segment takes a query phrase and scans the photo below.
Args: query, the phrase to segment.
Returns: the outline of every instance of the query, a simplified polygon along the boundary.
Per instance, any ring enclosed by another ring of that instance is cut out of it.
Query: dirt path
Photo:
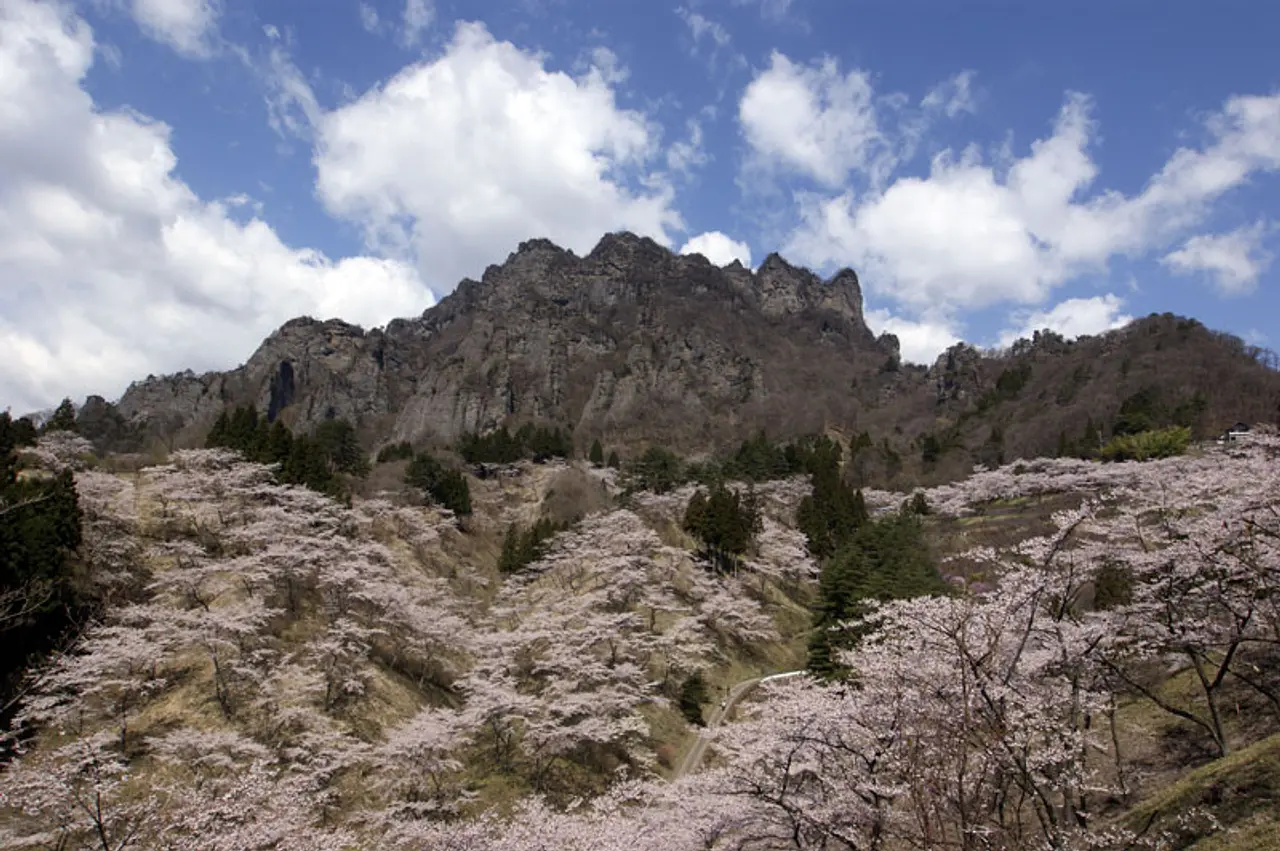
[[[752,678],[735,684],[722,704],[712,711],[705,727],[700,730],[696,741],[686,754],[673,777],[673,781],[697,771],[700,766],[715,730],[723,720],[750,691],[763,682],[797,676],[805,671],[791,671],[760,678]]]

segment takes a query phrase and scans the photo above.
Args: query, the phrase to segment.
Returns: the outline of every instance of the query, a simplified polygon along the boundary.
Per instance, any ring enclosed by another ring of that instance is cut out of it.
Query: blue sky
[[[1149,312],[1185,313],[1265,347],[1280,344],[1280,297],[1272,258],[1280,241],[1280,63],[1268,38],[1280,28],[1280,5],[1243,0],[1055,4],[905,0],[691,0],[670,6],[621,0],[83,0],[0,0],[0,392],[0,404],[21,412],[93,392],[113,397],[146,373],[227,368],[245,360],[261,338],[294,315],[340,316],[368,327],[421,311],[529,237],[543,236],[584,253],[608,230],[630,229],[719,262],[759,263],[771,250],[826,275],[851,265],[862,277],[870,325],[899,335],[907,358],[926,363],[954,339],[998,347],[1037,327],[1092,334]]]

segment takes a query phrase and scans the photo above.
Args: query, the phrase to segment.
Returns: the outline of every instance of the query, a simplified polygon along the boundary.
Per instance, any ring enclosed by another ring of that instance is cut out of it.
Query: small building
[[[1219,440],[1222,442],[1231,442],[1246,438],[1251,435],[1251,429],[1248,424],[1241,422],[1237,422],[1227,428]]]

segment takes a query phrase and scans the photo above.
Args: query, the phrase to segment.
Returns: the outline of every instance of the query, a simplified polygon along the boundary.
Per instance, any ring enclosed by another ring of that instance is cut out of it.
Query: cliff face
[[[1272,422],[1280,415],[1280,375],[1259,351],[1186,318],[1152,315],[1115,332],[1070,342],[1047,332],[996,356],[963,343],[951,348],[930,368],[899,365],[897,338],[873,335],[865,323],[857,274],[847,269],[826,281],[771,254],[754,273],[736,264],[720,269],[699,256],[677,256],[649,240],[624,233],[608,235],[584,258],[542,240],[532,240],[424,313],[369,332],[337,320],[293,319],[269,337],[242,367],[223,373],[183,373],[134,383],[113,411],[95,413],[103,438],[128,431],[134,446],[154,438],[195,446],[224,405],[248,404],[303,431],[332,416],[355,422],[370,444],[404,440],[420,444],[449,444],[462,433],[530,421],[571,427],[581,450],[597,437],[626,453],[652,441],[688,454],[718,449],[764,430],[777,439],[821,431],[869,432],[878,448],[860,461],[874,481],[899,483],[965,475],[973,464],[1040,455],[1108,435],[1123,407],[1140,403],[1153,423],[1186,422],[1202,437],[1236,420]],[[925,437],[943,452],[941,461],[922,462]]]
[[[538,420],[572,426],[581,440],[601,436],[616,441],[657,440],[692,452],[765,428],[778,435],[798,433],[853,419],[863,404],[852,390],[898,352],[891,335],[877,340],[864,323],[857,275],[846,269],[827,282],[771,254],[754,274],[737,263],[721,270],[699,256],[678,257],[650,240],[624,233],[608,235],[583,259],[544,240],[525,241],[501,266],[490,266],[479,281],[468,280],[420,318],[392,321],[385,330],[365,331],[339,321],[292,320],[267,339],[243,366],[229,372],[151,377],[130,387],[116,407],[122,416],[152,433],[171,434],[206,426],[226,404],[250,404],[303,430],[330,416],[345,417],[385,440],[451,441],[464,431],[492,428],[507,420]]]

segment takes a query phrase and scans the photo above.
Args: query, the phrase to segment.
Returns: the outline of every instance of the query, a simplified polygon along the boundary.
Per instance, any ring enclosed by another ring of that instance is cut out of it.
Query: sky
[[[263,338],[293,316],[338,317],[371,328],[424,310],[528,239],[542,236],[583,255],[608,231],[633,230],[677,251],[756,266],[773,251],[826,277],[847,265],[860,274],[870,327],[899,335],[905,359],[927,364],[957,339],[997,348],[1042,327],[1071,336],[1101,332],[1151,312],[1187,314],[1258,346],[1280,347],[1280,51],[1280,4],[1258,0],[1079,0],[1073,3],[920,0],[442,0],[0,0],[0,406],[19,414],[96,392],[112,400],[145,375],[230,368],[245,361]]]

